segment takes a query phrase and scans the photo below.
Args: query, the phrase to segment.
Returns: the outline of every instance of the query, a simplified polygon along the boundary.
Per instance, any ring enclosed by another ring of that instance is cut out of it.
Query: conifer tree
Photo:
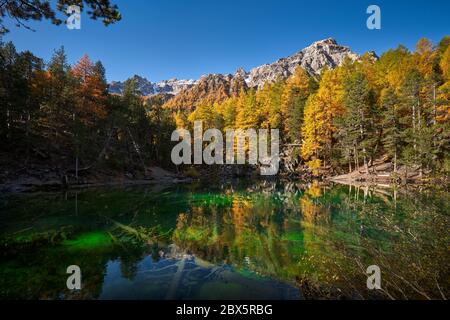
[[[331,160],[333,144],[334,143],[333,136],[336,129],[334,121],[335,119],[343,114],[345,110],[343,102],[344,90],[343,78],[336,72],[327,68],[325,68],[322,72],[319,88],[312,104],[315,110],[314,112],[315,116],[318,121],[318,125],[321,143],[319,148],[321,151],[320,157],[323,161],[322,164],[326,167],[327,161]],[[305,141],[310,137],[304,137]],[[305,113],[305,122],[307,121]]]
[[[261,123],[260,110],[257,109],[256,92],[253,88],[246,93],[242,91],[239,96],[237,103],[236,128],[241,129],[258,128]]]
[[[416,69],[412,69],[407,75],[401,89],[402,105],[402,110],[404,115],[401,119],[401,123],[408,127],[404,132],[404,140],[408,143],[404,149],[402,158],[403,162],[409,166],[413,165],[418,166],[420,173],[422,174],[424,167],[428,162],[432,154],[432,132],[427,125],[427,114],[424,105],[422,95],[423,85],[425,80],[421,73]]]
[[[399,101],[393,89],[389,88],[382,91],[381,103],[383,111],[382,119],[383,137],[383,145],[384,149],[391,158],[393,163],[394,168],[394,172],[397,172],[398,157],[401,151],[402,142],[402,128],[400,124],[399,118],[399,114],[398,105]]]
[[[222,117],[223,121],[223,126],[225,130],[228,129],[233,129],[235,126],[236,121],[237,111],[236,107],[238,102],[238,98],[234,96],[221,103],[219,107],[219,111]]]
[[[293,143],[300,142],[301,136],[301,127],[303,123],[304,111],[305,105],[309,95],[315,90],[315,82],[302,67],[298,67],[293,74],[287,81],[282,94],[281,107],[284,123],[283,129],[287,139],[288,140]]]
[[[336,121],[338,127],[337,131],[343,153],[347,155],[347,161],[352,153],[355,160],[355,166],[359,168],[359,159],[362,158],[366,173],[368,173],[369,160],[373,157],[373,153],[376,135],[374,124],[374,116],[373,103],[371,95],[371,90],[366,76],[361,71],[356,71],[350,76],[345,85],[344,101],[346,109],[345,113]]]
[[[48,65],[48,87],[47,91],[48,95],[43,107],[45,112],[47,115],[44,120],[49,128],[53,128],[54,132],[51,133],[58,142],[62,131],[69,131],[72,124],[72,118],[74,111],[72,107],[76,99],[74,95],[75,87],[75,80],[70,71],[71,69],[67,61],[67,58],[64,47],[62,47],[55,51]]]

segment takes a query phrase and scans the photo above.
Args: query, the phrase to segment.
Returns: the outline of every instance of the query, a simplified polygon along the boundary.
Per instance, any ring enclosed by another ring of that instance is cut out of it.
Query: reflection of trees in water
[[[0,297],[16,299],[97,299],[101,293],[108,262],[115,261],[120,261],[120,268],[122,276],[130,280],[135,278],[138,264],[150,251],[153,257],[158,257],[158,247],[153,245],[150,249],[148,243],[137,243],[132,239],[124,237],[111,227],[108,231],[95,231],[79,230],[75,232],[73,227],[67,226],[56,231],[48,232],[41,234],[35,233],[31,239],[24,242],[19,242],[11,238],[11,248],[3,251],[0,269]],[[71,265],[79,265],[82,273],[82,291],[71,291],[67,289],[66,284],[67,277],[66,268]],[[69,232],[74,234],[67,238]]]
[[[449,241],[448,231],[449,219],[444,213],[448,205],[443,201],[449,195],[410,190],[404,191],[366,187],[332,187],[313,183],[309,186],[290,184],[280,185],[275,182],[266,183],[246,188],[244,192],[236,191],[227,195],[231,198],[226,205],[215,205],[211,202],[204,206],[200,203],[191,206],[178,225],[173,238],[177,244],[212,262],[233,264],[239,268],[249,268],[255,272],[296,281],[309,290],[311,296],[317,295],[334,297],[341,296],[356,298],[380,297],[389,298],[442,298],[449,293],[447,266],[449,259],[447,248]],[[382,292],[367,291],[365,269],[372,264],[379,265],[382,271]]]
[[[188,214],[193,218],[188,218],[183,214],[179,219],[174,236],[175,242],[210,261],[217,263],[228,263],[240,267],[251,266],[252,270],[259,273],[269,274],[284,273],[283,266],[295,266],[292,260],[293,254],[286,248],[292,243],[281,238],[286,230],[298,228],[297,223],[290,222],[290,215],[294,214],[297,208],[293,207],[290,214],[283,207],[283,200],[278,197],[284,193],[279,191],[275,183],[266,183],[262,185],[255,185],[246,189],[242,194],[238,191],[232,194],[227,193],[231,199],[228,206],[213,206],[192,205]],[[209,248],[209,252],[205,252],[204,248]],[[296,202],[291,200],[292,205]],[[202,219],[197,218],[201,215]]]
[[[1,293],[1,298],[24,299],[93,299],[98,298],[102,290],[103,280],[106,268],[107,262],[112,259],[120,259],[125,262],[128,258],[125,252],[119,254],[111,248],[101,248],[97,250],[85,251],[75,251],[65,250],[61,248],[50,247],[32,252],[23,252],[17,255],[16,262],[11,262],[9,266],[2,265],[0,277]],[[82,291],[69,291],[66,287],[66,280],[69,275],[66,272],[67,266],[74,264],[80,266],[82,270]],[[26,259],[27,263],[21,259]],[[134,264],[130,262],[129,266]]]
[[[322,198],[312,210],[316,215],[318,207],[324,210],[332,203],[331,209],[339,213],[337,217],[333,217],[332,224],[321,230],[320,226],[311,226],[317,233],[317,238],[325,243],[323,247],[335,250],[335,254],[321,254],[322,261],[316,257],[313,264],[317,268],[331,271],[319,273],[324,277],[326,283],[338,283],[338,288],[346,288],[345,284],[352,283],[351,288],[347,288],[347,293],[357,297],[366,297],[370,295],[365,287],[366,276],[365,271],[368,265],[375,264],[381,267],[382,275],[382,296],[395,299],[416,298],[426,299],[433,298],[443,298],[449,290],[447,265],[449,256],[447,248],[449,241],[448,231],[449,219],[445,212],[448,212],[448,205],[444,204],[448,194],[441,194],[434,191],[396,190],[362,187],[349,187],[347,193],[334,187],[330,192],[328,198]],[[334,203],[332,199],[340,199]]]
[[[301,285],[305,295],[314,297],[341,296],[357,298],[374,296],[366,288],[365,268],[372,264],[380,265],[382,273],[382,288],[386,291],[379,294],[384,298],[441,298],[449,296],[448,248],[449,240],[449,194],[430,189],[404,188],[395,189],[363,186],[333,186],[315,183],[265,181],[260,183],[249,182],[247,186],[224,185],[214,191],[203,192],[199,187],[189,192],[172,192],[144,195],[135,191],[119,200],[119,192],[103,197],[83,195],[78,196],[78,215],[76,220],[61,213],[73,212],[73,202],[67,211],[62,202],[50,207],[51,214],[41,219],[55,218],[62,225],[70,225],[70,233],[78,233],[87,228],[111,228],[110,224],[104,225],[105,217],[112,217],[137,230],[144,226],[155,226],[155,219],[171,228],[176,223],[174,218],[163,220],[167,217],[178,217],[172,239],[185,252],[190,252],[207,261],[218,264],[231,264],[239,269],[249,269],[258,273],[297,282]],[[122,275],[131,280],[136,278],[137,265],[149,250],[148,244],[144,249],[131,250],[129,246],[102,247],[77,252],[48,245],[40,249],[23,250],[11,263],[4,257],[0,271],[1,297],[52,298],[97,298],[101,291],[106,264],[110,260],[120,260]],[[72,264],[82,265],[84,290],[80,293],[72,294],[65,289],[66,267]],[[152,255],[155,260],[159,259],[160,247],[151,245]],[[36,212],[44,212],[48,204],[36,201]],[[101,219],[94,220],[91,212],[96,212]],[[122,217],[121,211],[126,208],[130,211]],[[90,220],[88,225],[82,226],[83,220]],[[148,232],[136,240],[147,238]],[[33,210],[22,210],[28,212],[23,221]],[[132,203],[132,210],[124,203]],[[59,231],[69,233],[61,227]],[[14,210],[10,213],[21,214]]]

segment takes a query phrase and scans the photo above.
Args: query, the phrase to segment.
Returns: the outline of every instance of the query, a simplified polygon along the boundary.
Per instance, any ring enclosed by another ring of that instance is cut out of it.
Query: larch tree
[[[233,96],[221,103],[218,108],[223,120],[223,126],[225,130],[228,129],[232,129],[235,127],[237,112],[236,105],[237,107],[238,98],[234,96]]]
[[[385,88],[389,87],[394,89],[396,92],[400,89],[405,78],[407,72],[411,69],[412,63],[411,59],[411,55],[408,49],[401,44],[398,48],[389,50],[381,55],[380,59],[376,62],[377,78],[376,76],[377,86],[381,88]]]
[[[441,40],[441,48],[443,51],[439,64],[441,69],[443,82],[437,91],[436,106],[435,146],[435,151],[439,169],[447,174],[450,172],[450,45],[449,47],[450,37],[448,37],[447,47],[444,51],[444,44]]]
[[[81,121],[88,125],[106,116],[105,99],[106,84],[104,80],[104,75],[100,73],[101,69],[92,62],[87,55],[84,55],[76,65],[72,69],[72,74],[77,82],[76,94],[77,100],[75,103],[76,108],[76,112]]]
[[[326,142],[324,133],[326,132],[325,125],[326,117],[323,103],[319,100],[315,94],[309,95],[309,97],[305,105],[304,118],[304,122],[302,128],[302,138],[301,155],[310,169],[317,174],[317,170],[322,166],[322,162],[321,158],[323,149]]]
[[[189,115],[188,119],[192,127],[195,121],[202,121],[203,127],[204,130],[213,128],[220,129],[223,127],[223,120],[220,113],[218,111],[218,104],[206,103],[200,103],[193,112]]]
[[[107,100],[105,95],[106,85],[102,80],[100,75],[94,64],[85,54],[76,65],[72,68],[71,73],[75,81],[74,101],[73,102],[74,107],[72,115],[73,121],[73,130],[75,138],[75,167],[76,177],[78,181],[79,163],[80,157],[91,158],[93,153],[89,151],[94,148],[100,141],[97,141],[99,120],[104,119],[107,115],[106,104]],[[85,143],[89,140],[89,144]]]
[[[258,128],[261,122],[260,110],[257,109],[256,92],[253,88],[246,93],[242,91],[239,96],[237,104],[236,127],[237,129],[241,129]]]
[[[316,101],[317,113],[319,121],[319,125],[322,143],[321,147],[323,164],[325,166],[327,165],[327,161],[331,160],[333,143],[334,143],[333,136],[336,129],[334,122],[335,118],[343,114],[345,110],[343,102],[344,92],[344,85],[343,81],[344,79],[341,74],[332,70],[325,68],[322,72],[319,87],[315,99]]]

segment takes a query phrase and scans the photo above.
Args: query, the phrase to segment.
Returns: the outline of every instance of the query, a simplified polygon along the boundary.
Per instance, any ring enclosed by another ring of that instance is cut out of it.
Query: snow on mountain
[[[166,80],[155,83],[137,75],[133,76],[137,83],[140,91],[144,96],[162,93],[175,95],[193,90],[198,91],[205,91],[194,89],[199,86],[202,88],[217,87],[213,83],[226,81],[230,84],[220,86],[227,87],[225,94],[230,90],[234,91],[238,88],[242,87],[242,78],[248,88],[261,88],[267,82],[273,82],[280,79],[285,79],[293,74],[294,70],[299,66],[303,67],[306,71],[312,75],[318,75],[325,66],[334,68],[342,63],[346,57],[354,61],[360,59],[359,55],[355,53],[348,47],[340,45],[332,38],[327,38],[316,42],[296,53],[292,55],[278,60],[272,63],[259,66],[252,69],[248,72],[241,68],[237,71],[235,75],[204,75],[198,80],[182,80],[174,79]],[[114,82],[110,82],[109,91],[112,93],[121,94],[123,90],[123,82]],[[376,60],[376,54],[371,53]]]
[[[160,93],[176,95],[176,94],[185,89],[190,88],[195,85],[197,81],[193,80],[179,80],[175,78],[154,83],[145,78],[135,74],[132,78],[136,81],[137,87],[140,92],[143,96],[147,96],[154,95]],[[109,92],[115,94],[122,94],[124,87],[124,82],[114,81],[109,84]]]

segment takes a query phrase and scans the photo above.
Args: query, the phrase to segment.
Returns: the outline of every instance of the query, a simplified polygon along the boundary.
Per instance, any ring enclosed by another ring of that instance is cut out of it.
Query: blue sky
[[[247,70],[258,65],[272,62],[280,58],[294,53],[313,42],[324,38],[333,37],[341,44],[349,46],[357,53],[373,50],[379,54],[401,43],[412,49],[419,38],[426,37],[437,43],[444,35],[450,35],[450,0],[390,0],[386,1],[346,0],[306,0],[110,0],[118,5],[123,17],[119,23],[106,27],[99,21],[93,21],[83,14],[81,30],[69,30],[64,26],[54,26],[47,22],[28,23],[36,32],[9,25],[11,31],[3,41],[13,40],[18,50],[29,50],[48,61],[56,47],[65,46],[70,63],[75,63],[85,52],[94,60],[101,60],[105,66],[108,80],[123,80],[135,74],[143,75],[154,82],[175,77],[180,79],[191,78],[195,79],[206,73],[233,73],[240,65]],[[382,30],[370,30],[366,28],[366,9],[372,3],[381,7],[382,21]]]

